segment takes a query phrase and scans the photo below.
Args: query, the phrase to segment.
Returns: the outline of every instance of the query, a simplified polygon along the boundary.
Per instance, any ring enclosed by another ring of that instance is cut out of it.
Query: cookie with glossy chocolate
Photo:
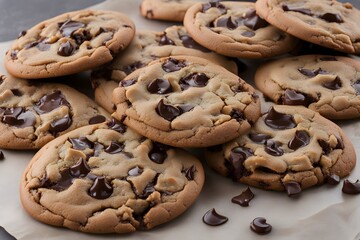
[[[32,79],[44,78],[60,76],[76,73],[94,68],[111,61],[116,53],[125,48],[130,42],[134,36],[135,28],[133,23],[127,16],[117,12],[94,10],[80,10],[82,11],[69,12],[44,21],[38,24],[26,31],[21,32],[19,38],[12,44],[11,49],[7,51],[5,61],[5,66],[9,73],[17,77]]]
[[[360,11],[349,3],[342,3],[335,0],[319,0],[315,1],[311,0],[258,0],[256,3],[256,9],[259,15],[273,25],[301,39],[326,47],[347,53],[360,54],[360,27],[358,22],[360,18]]]
[[[52,141],[41,149],[30,162],[23,175],[20,196],[23,205],[30,215],[37,220],[50,225],[69,228],[73,230],[92,233],[124,233],[131,232],[141,229],[149,229],[169,221],[183,213],[195,201],[201,190],[204,182],[204,172],[200,161],[185,151],[154,142],[139,135],[124,125],[119,121],[114,119],[104,124],[92,125],[77,129]]]
[[[189,36],[184,27],[180,26],[174,26],[167,28],[164,32],[142,31],[138,31],[129,47],[123,52],[117,55],[111,63],[100,68],[92,72],[92,84],[95,90],[95,101],[97,102],[109,112],[114,112],[113,105],[111,99],[112,91],[120,84],[118,83],[129,74],[137,69],[145,66],[150,62],[156,59],[163,57],[182,55],[197,56],[207,59],[223,67],[236,74],[237,74],[237,67],[235,62],[225,57],[215,53],[203,47],[197,43]]]
[[[199,43],[203,46],[220,54],[233,57],[254,58],[258,58],[271,57],[289,52],[296,47],[298,40],[290,35],[274,27],[256,14],[254,2],[232,2],[221,2],[199,3],[192,6],[186,13],[184,20],[184,25],[191,36]]]
[[[301,106],[289,106],[275,105],[257,121],[247,134],[222,145],[207,149],[205,157],[210,166],[222,175],[230,177],[234,180],[259,188],[271,190],[287,191],[289,196],[297,195],[304,189],[324,183],[331,176],[343,177],[348,175],[355,166],[356,158],[354,147],[340,127],[313,111]]]
[[[278,104],[291,105],[302,105],[318,112],[325,117],[331,119],[350,119],[360,117],[360,62],[351,58],[339,56],[317,55],[306,55],[300,56],[285,58],[266,63],[258,68],[255,77],[255,83],[258,89],[266,96]]]
[[[0,143],[0,148],[9,149],[38,149],[56,137],[81,126],[103,122],[110,117],[108,113],[85,95],[65,85],[52,83],[44,83],[40,82],[32,83],[26,80],[3,76],[0,76],[0,130],[1,134]]]
[[[146,67],[137,70],[125,78],[113,92],[113,100],[117,108],[116,113],[119,118],[124,117],[124,123],[141,134],[151,139],[168,145],[180,147],[202,147],[220,144],[228,141],[246,132],[260,115],[260,101],[253,88],[236,75],[219,66],[201,58],[186,56],[172,56],[152,62]]]

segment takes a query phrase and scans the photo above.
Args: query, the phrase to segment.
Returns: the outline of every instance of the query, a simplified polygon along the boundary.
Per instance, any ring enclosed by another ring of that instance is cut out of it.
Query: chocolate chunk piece
[[[122,68],[122,72],[123,71],[128,75],[134,71],[147,65],[139,61],[137,61],[129,65]]]
[[[245,13],[244,19],[243,22],[244,25],[253,30],[256,30],[260,28],[263,28],[269,25],[269,23],[265,21],[265,20],[261,18],[256,14],[256,10],[254,9],[252,9]]]
[[[65,190],[69,188],[72,184],[74,180],[74,178],[70,173],[70,169],[66,169],[60,172],[60,174],[61,176],[57,183],[52,183],[47,179],[45,177],[42,187],[49,188],[60,192]]]
[[[204,47],[199,44],[192,38],[188,35],[183,35],[179,37],[182,41],[182,45],[183,43],[184,47],[189,48],[195,49],[199,50],[203,52],[211,52],[210,50]]]
[[[71,42],[67,41],[65,42],[60,44],[58,49],[57,54],[61,56],[71,56],[74,52],[76,49],[72,44]]]
[[[341,88],[342,87],[342,83],[340,78],[338,77],[336,77],[333,81],[325,83],[322,84],[322,86],[331,90],[337,90]]]
[[[0,226],[0,239],[5,240],[16,240],[16,238],[7,232],[4,228]]]
[[[149,153],[148,156],[152,161],[158,164],[161,164],[166,160],[167,156],[167,151],[169,148],[169,147],[163,144],[157,142],[153,142],[153,144],[152,148]]]
[[[276,141],[270,140],[268,140],[266,141],[265,152],[273,156],[282,156],[284,153],[283,149],[280,148],[281,144],[281,143]]]
[[[190,87],[205,87],[207,84],[209,79],[210,78],[205,75],[207,74],[201,73],[192,73],[184,77],[179,80],[179,84],[182,90],[185,90],[189,88]]]
[[[217,20],[214,26],[217,27],[222,27],[227,28],[231,30],[233,30],[237,28],[237,24],[232,21],[231,16],[228,17],[222,18],[221,18]]]
[[[40,100],[35,104],[34,109],[38,114],[42,114],[50,112],[62,106],[66,106],[69,108],[70,108],[70,104],[66,99],[64,95],[59,91],[54,91],[53,93],[46,95],[40,98]]]
[[[257,217],[251,222],[250,227],[254,232],[258,234],[263,235],[270,233],[272,229],[272,226],[266,222],[266,219],[261,217]]]
[[[155,94],[164,94],[169,93],[173,91],[172,85],[170,84],[168,80],[160,79],[159,78],[154,80],[147,86],[147,89],[150,93]]]
[[[291,197],[295,197],[299,196],[302,190],[301,191],[301,187],[300,184],[296,182],[290,182],[292,181],[288,182],[283,183],[283,184],[288,196]]]
[[[308,77],[314,77],[320,74],[328,74],[328,72],[319,68],[315,70],[307,69],[303,68],[299,68],[298,71],[302,74]]]
[[[78,138],[69,138],[70,143],[71,141],[72,147],[72,148],[78,150],[93,149],[94,147],[94,143],[86,138],[87,137],[82,137]]]
[[[185,176],[189,181],[194,180],[194,176],[196,169],[194,165],[192,166],[191,167],[186,169],[183,171],[185,174]]]
[[[120,133],[125,133],[127,128],[127,126],[125,125],[120,121],[116,119],[112,118],[112,120],[106,124],[110,127],[109,128]]]
[[[248,148],[239,146],[232,149],[230,155],[229,160],[230,166],[230,173],[234,179],[235,180],[239,179],[246,174],[246,170],[244,165],[243,164],[246,159],[254,154],[252,150]]]
[[[141,175],[141,174],[143,171],[143,169],[137,166],[133,168],[128,171],[128,176],[137,176]]]
[[[358,80],[354,83],[353,82],[352,86],[356,91],[357,95],[359,95],[360,93],[360,79]]]
[[[71,126],[72,122],[71,116],[67,115],[62,118],[54,121],[50,123],[49,132],[52,132],[50,133],[55,134],[66,130]]]
[[[5,159],[4,154],[0,149],[0,160],[4,160]]]
[[[119,143],[114,141],[112,141],[110,145],[105,149],[105,153],[106,152],[110,154],[116,154],[122,152],[125,146],[123,143]]]
[[[287,5],[283,5],[282,8],[285,11],[291,11],[300,13],[306,15],[313,16],[313,15],[310,9],[303,8],[297,7],[292,7]]]
[[[162,69],[166,72],[171,72],[178,71],[186,66],[187,66],[185,62],[186,61],[179,60],[172,58],[168,58],[165,63],[162,64]]]
[[[314,102],[314,100],[302,93],[300,93],[290,89],[286,89],[283,96],[282,97],[282,104],[287,105],[298,105],[307,106],[312,102]]]
[[[78,162],[69,169],[70,173],[73,177],[78,178],[86,177],[89,172],[90,172],[90,168],[87,163],[85,159],[81,158]]]
[[[353,183],[346,179],[343,183],[342,192],[346,194],[350,194],[354,195],[355,194],[359,194],[360,192],[360,182],[358,179],[357,181]]]
[[[330,13],[326,13],[318,17],[321,19],[325,20],[326,22],[333,23],[342,23],[344,22],[342,18],[339,14]]]
[[[248,207],[249,205],[249,203],[254,197],[255,196],[249,187],[246,187],[248,188],[239,195],[234,197],[233,197],[231,201],[234,203],[238,204],[243,207]]]
[[[168,38],[166,34],[163,34],[160,39],[159,44],[160,46],[167,45],[175,45],[174,41],[169,38]]]
[[[122,87],[127,87],[132,85],[136,83],[137,81],[137,79],[130,79],[128,80],[124,80],[120,81],[120,84],[118,84]]]
[[[336,144],[335,149],[344,149],[344,144],[341,138],[336,136],[337,142],[337,146]]]
[[[203,217],[203,222],[208,225],[213,226],[218,226],[223,224],[227,222],[228,220],[228,218],[224,216],[217,213],[214,208],[205,213]]]
[[[24,94],[18,89],[11,89],[11,93],[12,92],[14,96],[21,96]]]
[[[307,131],[301,130],[299,130],[295,132],[295,136],[289,141],[288,146],[290,149],[295,150],[299,149],[300,148],[308,145],[310,141],[310,136]]]
[[[321,147],[323,151],[322,153],[325,155],[328,155],[329,154],[331,150],[330,146],[325,140],[319,139],[318,142]]]
[[[95,124],[101,123],[106,121],[106,117],[102,115],[97,115],[89,119],[89,123],[90,125]]]
[[[238,121],[239,122],[243,122],[241,121],[245,120],[245,116],[243,112],[237,109],[232,109],[231,113],[230,114],[231,118],[232,118]]]
[[[254,142],[261,144],[265,144],[267,140],[271,139],[272,137],[270,135],[258,133],[251,133],[248,135],[250,139]]]
[[[17,108],[10,108],[6,109],[3,113],[3,116],[1,120],[2,122],[15,127],[19,128],[23,128],[33,126],[35,125],[36,121],[35,115],[32,112],[20,107],[15,107]]]
[[[94,198],[99,199],[105,199],[109,197],[110,197],[113,192],[113,188],[112,187],[103,176],[101,177],[97,177],[89,190],[89,195]]]
[[[217,1],[212,1],[214,2],[204,3],[202,6],[202,11],[203,13],[207,11],[208,9],[213,8],[218,8],[218,10],[219,10],[221,14],[223,14],[227,11],[225,6],[220,3]]]
[[[338,175],[334,174],[331,175],[326,177],[325,180],[327,184],[332,185],[338,185],[340,182],[340,177]]]
[[[161,116],[163,118],[169,121],[171,121],[177,117],[177,116],[181,115],[181,111],[178,108],[171,105],[165,104],[163,99],[161,99],[158,104],[156,108],[156,110],[157,114]]]
[[[71,37],[74,32],[81,28],[85,28],[83,27],[87,26],[83,23],[75,21],[73,21],[69,19],[70,20],[68,20],[64,22],[58,23],[59,30],[61,34],[65,37]]]
[[[280,113],[276,111],[274,107],[271,107],[266,117],[265,116],[265,121],[266,125],[272,128],[281,130],[286,129],[291,129],[297,126],[294,119],[292,115]]]

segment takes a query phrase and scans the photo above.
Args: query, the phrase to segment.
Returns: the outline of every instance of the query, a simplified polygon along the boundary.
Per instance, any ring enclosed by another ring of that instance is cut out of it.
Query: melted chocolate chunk
[[[118,84],[122,87],[127,87],[132,85],[136,83],[137,81],[137,79],[130,79],[128,80],[124,80],[120,81],[120,84]]]
[[[358,80],[353,84],[352,83],[352,87],[356,90],[357,95],[359,95],[360,93],[360,79]]]
[[[241,121],[245,120],[245,116],[243,112],[237,109],[232,109],[231,113],[230,114],[231,118],[232,118],[238,121],[239,122],[243,122]]]
[[[73,177],[78,178],[86,177],[89,172],[90,172],[90,168],[87,163],[82,157],[78,162],[69,169],[70,173]]]
[[[75,21],[69,20],[67,20],[67,21],[59,23],[58,24],[59,30],[64,37],[71,37],[75,31],[76,31],[81,28],[84,28],[86,25],[83,23]]]
[[[152,181],[147,184],[143,190],[144,191],[140,194],[138,194],[138,197],[142,199],[146,199],[149,195],[156,191],[155,187],[154,187],[156,184],[159,174],[157,174]]]
[[[213,226],[218,226],[223,224],[227,222],[228,220],[228,218],[224,216],[217,213],[214,208],[205,213],[203,217],[203,222],[208,225]]]
[[[254,232],[258,234],[263,235],[270,233],[272,229],[272,226],[266,222],[266,219],[261,217],[257,217],[251,222],[250,227]]]
[[[27,31],[25,30],[24,30],[20,32],[18,36],[18,38],[20,38],[26,35]]]
[[[342,87],[342,83],[340,78],[338,77],[337,77],[331,82],[323,83],[322,86],[331,90],[337,90],[341,88]]]
[[[312,102],[309,97],[302,93],[300,93],[290,89],[286,89],[283,96],[282,97],[282,104],[287,105],[298,105],[307,106]]]
[[[163,118],[169,121],[171,121],[177,117],[177,116],[181,115],[181,111],[178,108],[171,105],[165,104],[163,99],[161,99],[158,104],[156,108],[156,110],[157,114],[161,116]]]
[[[11,89],[11,93],[12,92],[14,96],[21,96],[24,94],[18,89]]]
[[[340,137],[336,137],[337,141],[337,146],[336,144],[335,149],[344,149],[344,145],[342,139]]]
[[[300,13],[306,15],[313,16],[313,15],[310,9],[303,8],[297,7],[292,7],[287,5],[283,5],[282,8],[285,11],[291,11]]]
[[[94,143],[86,138],[87,137],[82,137],[78,138],[69,138],[70,143],[71,141],[72,147],[73,149],[78,150],[93,149],[94,147]]]
[[[72,37],[75,41],[77,45],[81,45],[84,41],[88,41],[92,39],[92,36],[90,32],[84,29],[78,31],[77,32],[72,34]],[[105,45],[106,42],[112,38],[112,36],[110,36],[101,44]]]
[[[113,118],[110,122],[107,123],[109,124],[107,124],[109,128],[120,133],[125,133],[127,128],[127,126],[122,123],[122,122],[118,120]]]
[[[168,36],[164,33],[161,37],[159,43],[160,46],[167,45],[175,45],[174,41],[167,37]]]
[[[248,188],[239,195],[234,197],[233,197],[231,201],[234,203],[238,204],[243,207],[248,207],[249,205],[249,203],[254,197],[255,196],[249,187],[246,187]]]
[[[97,177],[89,190],[89,195],[94,198],[99,199],[105,199],[109,197],[110,197],[113,192],[113,187],[109,184],[105,178],[106,177]]]
[[[61,56],[71,56],[74,52],[76,49],[72,44],[71,42],[67,41],[65,42],[60,44],[58,49],[57,54]]]
[[[328,74],[328,72],[324,70],[321,69],[321,68],[314,70],[302,68],[299,68],[298,71],[302,74],[308,77],[314,77],[320,74]]]
[[[30,111],[28,111],[23,108],[19,107],[14,107],[16,108],[9,108],[4,110],[2,119],[1,120],[2,122],[15,127],[19,128],[23,128],[33,126],[35,125],[36,121],[35,115]]]
[[[0,160],[4,160],[5,159],[4,154],[1,150],[0,152]]]
[[[239,146],[232,149],[230,154],[229,161],[230,165],[229,167],[230,173],[235,181],[236,180],[237,180],[244,176],[247,172],[246,169],[243,164],[246,159],[254,154],[252,150],[248,148]]]
[[[205,75],[207,74],[201,73],[192,73],[184,77],[179,80],[179,84],[182,90],[185,90],[189,88],[190,87],[205,87],[207,84],[209,79],[210,78]]]
[[[125,146],[123,143],[119,143],[114,141],[112,141],[110,145],[105,149],[105,153],[106,152],[110,154],[114,154],[122,152]]]
[[[301,188],[300,184],[296,182],[287,182],[283,183],[284,186],[288,196],[290,197],[294,197],[298,196],[301,192],[302,191]]]
[[[34,109],[38,114],[42,114],[50,112],[62,106],[66,106],[69,108],[70,108],[70,104],[66,99],[64,95],[59,91],[54,91],[54,92],[48,95],[46,95],[40,98],[40,100],[35,104]]]
[[[61,178],[55,183],[50,182],[50,180],[46,177],[41,183],[41,187],[48,188],[55,190],[60,192],[65,190],[69,188],[73,182],[74,181],[74,177],[70,174],[70,169],[66,169],[60,172]]]
[[[0,239],[5,240],[16,240],[16,238],[7,232],[4,228],[0,226]]]
[[[141,175],[141,174],[143,171],[143,169],[137,166],[133,168],[128,171],[128,176],[137,176]]]
[[[341,16],[337,14],[330,13],[326,13],[318,17],[321,19],[325,20],[326,22],[333,23],[342,23],[344,22]]]
[[[301,130],[295,132],[295,136],[289,141],[288,146],[290,149],[295,150],[299,149],[300,148],[308,145],[310,141],[310,136],[307,131]]]
[[[340,182],[340,177],[338,175],[334,174],[330,176],[327,176],[325,180],[327,183],[327,184],[332,185],[338,185]]]
[[[228,17],[222,18],[221,18],[217,20],[214,26],[217,27],[222,27],[227,28],[231,30],[236,29],[238,27],[236,23],[232,21],[231,16]]]
[[[256,14],[256,10],[255,9],[251,9],[253,10],[250,10],[245,14],[243,22],[244,25],[253,30],[256,30],[260,28],[263,28],[269,25],[269,23],[265,21],[265,20],[261,18]]]
[[[284,152],[280,147],[282,144],[279,142],[271,140],[268,140],[266,141],[265,152],[273,156],[281,156],[285,153]]]
[[[266,117],[265,116],[265,121],[266,125],[272,128],[277,129],[283,130],[284,129],[291,129],[297,126],[294,119],[292,115],[280,113],[276,111],[274,107],[271,107]]]
[[[359,194],[360,192],[360,182],[358,179],[357,181],[353,183],[348,180],[344,180],[342,190],[343,193],[348,194]]]
[[[189,181],[194,180],[194,176],[196,169],[194,165],[192,166],[191,167],[184,170],[185,176]]]
[[[272,137],[270,135],[258,133],[252,133],[248,135],[250,139],[254,142],[261,144],[265,144],[267,140],[271,139]]]
[[[227,11],[224,5],[223,5],[217,1],[213,1],[215,2],[204,3],[202,6],[202,11],[203,13],[207,11],[208,9],[213,8],[218,8],[218,10],[222,13],[220,14],[224,14]]]
[[[55,134],[64,131],[70,127],[72,123],[72,120],[70,116],[68,115],[67,115],[62,118],[54,121],[50,124],[49,131],[50,132],[53,134]]]
[[[171,72],[178,71],[186,66],[188,66],[187,65],[184,60],[179,60],[172,58],[168,58],[165,63],[162,64],[162,69],[166,72]]]
[[[173,92],[173,90],[172,86],[169,82],[168,80],[160,79],[159,78],[154,80],[147,86],[147,89],[150,93],[155,94],[164,94],[168,93]]]
[[[323,151],[322,150],[322,154],[327,155],[329,154],[331,150],[330,146],[325,140],[319,139],[318,142],[321,147]]]
[[[122,68],[122,72],[123,71],[128,75],[134,71],[147,65],[139,61],[136,62],[135,62],[129,65]]]
[[[325,56],[318,59],[321,61],[338,61],[336,57],[330,56]]]
[[[153,142],[153,144],[152,148],[149,153],[148,156],[152,161],[158,164],[161,164],[166,160],[167,156],[167,151],[169,148],[168,146],[157,142]]]
[[[106,121],[106,117],[102,115],[97,115],[89,119],[89,123],[90,125],[95,124],[101,123]]]
[[[183,35],[179,37],[182,41],[182,45],[183,43],[184,47],[189,48],[195,49],[199,50],[203,52],[211,52],[210,50],[204,47],[199,44],[192,38],[188,35]]]

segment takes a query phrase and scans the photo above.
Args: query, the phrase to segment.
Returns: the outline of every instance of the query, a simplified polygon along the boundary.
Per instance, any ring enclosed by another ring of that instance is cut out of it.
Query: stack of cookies
[[[67,13],[45,21],[20,34],[6,54],[5,66],[10,75],[0,78],[0,129],[5,140],[0,142],[0,149],[40,149],[30,162],[23,175],[20,194],[23,207],[36,219],[45,223],[91,233],[123,233],[152,228],[178,216],[192,205],[201,191],[206,178],[201,162],[192,153],[180,148],[196,148],[203,150],[206,162],[220,174],[254,187],[269,190],[287,191],[289,196],[298,195],[304,189],[327,182],[333,183],[348,175],[355,166],[356,159],[354,147],[342,130],[330,120],[360,118],[360,62],[349,54],[360,54],[360,30],[356,21],[360,16],[360,11],[350,4],[344,4],[331,0],[312,1],[296,0],[259,0],[255,3],[239,1],[160,1],[143,0],[139,11],[145,18],[172,21],[183,21],[184,26],[173,26],[158,32],[146,30],[136,31],[134,23],[125,15],[117,12],[96,10],[84,10]],[[94,92],[94,100],[65,85],[51,82],[54,78],[81,72],[91,70],[91,82]],[[237,74],[245,69],[240,59],[254,59],[257,70],[254,80],[257,90]],[[262,95],[274,102],[274,106],[261,113]],[[322,54],[300,55],[307,51],[316,52],[319,48]],[[260,59],[271,59],[258,67]]]

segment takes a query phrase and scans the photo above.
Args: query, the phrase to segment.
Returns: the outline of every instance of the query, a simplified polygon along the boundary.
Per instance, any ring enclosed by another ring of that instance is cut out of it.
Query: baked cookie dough
[[[301,39],[326,47],[347,53],[360,54],[360,27],[359,23],[360,15],[360,11],[349,3],[343,3],[332,0],[258,0],[256,3],[256,10],[258,14],[271,24]]]
[[[141,134],[151,139],[168,145],[180,147],[203,147],[215,145],[226,142],[246,132],[260,115],[260,101],[253,88],[240,78],[221,67],[201,58],[186,56],[173,56],[154,61],[147,66],[134,72],[125,78],[113,92],[113,100],[117,108],[116,113],[119,118],[124,118],[124,123]]]
[[[223,56],[217,54],[203,47],[194,41],[188,34],[183,26],[173,26],[168,28],[164,32],[142,31],[138,31],[129,47],[125,51],[118,54],[112,62],[92,72],[92,83],[95,93],[95,101],[103,107],[109,112],[114,112],[114,105],[110,97],[113,91],[126,76],[137,69],[145,66],[150,62],[156,59],[163,57],[182,55],[196,56],[204,58],[224,67],[237,75],[238,70],[235,62]]]
[[[56,139],[45,146],[35,155],[24,172],[21,184],[20,196],[23,206],[32,217],[46,224],[69,228],[73,230],[92,233],[123,233],[132,232],[139,229],[149,229],[169,221],[182,213],[191,206],[201,191],[204,181],[204,172],[200,161],[185,151],[154,142],[137,134],[114,118],[112,121],[102,124],[92,125],[77,129]]]
[[[247,135],[242,136],[223,145],[207,149],[205,156],[206,160],[210,166],[222,175],[230,177],[237,181],[256,187],[269,190],[277,190],[298,193],[303,189],[324,183],[329,178],[335,175],[339,177],[347,176],[354,167],[356,160],[354,147],[341,129],[335,124],[313,111],[301,106],[289,106],[275,105],[258,120]]]
[[[255,77],[255,83],[258,89],[266,96],[278,104],[291,105],[302,105],[318,112],[325,117],[331,119],[350,119],[360,117],[360,62],[351,58],[340,56],[316,55],[303,55],[276,60],[264,64],[258,68]]]
[[[69,12],[44,21],[26,31],[21,32],[19,37],[13,44],[6,54],[5,62],[5,66],[9,73],[17,77],[31,79],[54,77],[72,74],[97,67],[112,60],[114,54],[125,48],[133,38],[135,31],[134,23],[127,16],[117,12],[96,10],[80,10],[82,11]]]
[[[103,122],[110,118],[108,113],[85,95],[65,85],[52,83],[32,82],[26,80],[0,75],[0,130],[1,134],[0,143],[0,148],[9,149],[38,149],[56,137],[77,128],[87,125]]]
[[[186,13],[184,20],[184,25],[191,36],[199,43],[205,47],[225,56],[249,58],[258,58],[271,57],[289,52],[296,47],[298,40],[290,35],[274,27],[258,16],[256,12],[254,3],[250,2],[230,2],[221,2],[199,3],[192,6]]]

